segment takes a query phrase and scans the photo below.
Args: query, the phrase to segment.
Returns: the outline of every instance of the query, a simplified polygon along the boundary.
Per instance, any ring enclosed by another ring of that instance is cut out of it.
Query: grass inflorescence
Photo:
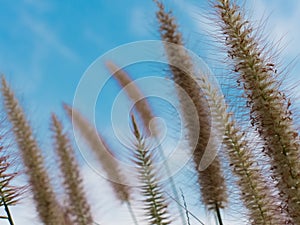
[[[104,65],[121,89],[125,89],[127,100],[134,103],[134,110],[128,114],[128,125],[132,132],[125,131],[123,136],[128,137],[128,143],[112,143],[105,129],[97,129],[77,108],[64,104],[63,108],[72,126],[79,149],[84,148],[95,161],[106,179],[102,182],[106,182],[114,195],[108,195],[101,185],[97,185],[98,196],[108,198],[118,203],[116,207],[124,208],[131,217],[130,223],[156,225],[181,224],[211,224],[211,214],[215,219],[215,224],[227,225],[233,209],[237,212],[236,220],[239,225],[246,220],[246,224],[259,225],[300,224],[300,144],[296,118],[297,112],[292,111],[294,104],[283,89],[282,85],[284,77],[277,72],[279,66],[263,43],[255,27],[235,0],[209,0],[218,31],[218,47],[226,51],[226,58],[221,66],[231,69],[226,78],[237,81],[231,88],[241,95],[237,98],[222,93],[207,71],[197,65],[192,54],[185,47],[189,45],[179,27],[175,13],[167,10],[163,1],[154,0],[158,30],[164,49],[159,53],[167,59],[168,65],[166,78],[174,84],[173,90],[160,90],[168,92],[176,101],[182,121],[166,121],[172,123],[183,123],[182,132],[187,143],[178,145],[189,158],[177,173],[179,177],[173,177],[173,165],[184,162],[181,157],[168,157],[173,154],[168,143],[160,142],[160,127],[153,123],[154,119],[162,113],[157,105],[144,96],[143,90],[125,70],[114,63],[116,59],[105,59]],[[44,225],[90,225],[97,224],[94,218],[100,218],[100,224],[106,224],[102,210],[106,205],[102,203],[99,210],[96,199],[91,199],[90,186],[85,186],[83,168],[76,154],[72,139],[64,125],[53,112],[51,119],[52,147],[56,157],[45,160],[46,151],[37,140],[29,121],[33,119],[28,116],[3,75],[1,89],[3,107],[9,127],[2,127],[2,131],[7,130],[17,148],[12,150],[12,146],[0,145],[0,206],[5,214],[0,215],[0,220],[7,221],[11,225],[16,224],[11,210],[25,198],[24,187],[29,187],[38,219]],[[113,215],[109,224],[115,224],[114,218],[118,216],[116,209],[108,208],[105,212]],[[16,166],[13,162],[15,151],[23,163]],[[46,167],[48,160],[58,165],[56,169]],[[20,171],[24,171],[27,180],[18,180]],[[237,103],[240,111],[231,110]],[[159,69],[162,75],[166,72],[160,65]],[[162,179],[162,175],[167,175],[167,179]],[[221,137],[220,144],[216,137]],[[238,201],[231,201],[234,196]],[[207,214],[198,211],[203,209]],[[206,156],[214,156],[211,160]],[[177,204],[177,209],[171,203]],[[245,102],[240,101],[244,96]]]

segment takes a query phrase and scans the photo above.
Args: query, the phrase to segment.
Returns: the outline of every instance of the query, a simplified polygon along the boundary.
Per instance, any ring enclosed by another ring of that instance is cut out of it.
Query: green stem
[[[135,225],[139,225],[138,224],[136,217],[134,213],[131,205],[129,201],[125,202],[127,203],[127,206],[133,220],[133,222]]]
[[[218,204],[215,204],[216,208],[216,209],[217,218],[219,225],[223,225],[223,223],[220,211]]]
[[[5,211],[6,211],[8,222],[9,220],[10,225],[14,225],[14,223],[8,206],[6,203],[4,198],[2,196],[2,199]]]
[[[165,192],[169,197],[177,203],[180,208],[181,206],[181,208],[186,210],[189,214],[190,215],[197,221],[202,225],[206,225],[198,218],[197,217],[197,216],[190,211],[183,205],[179,202],[167,192]]]
[[[187,205],[184,194],[182,190],[183,189],[180,189],[182,198],[184,203],[184,208],[186,212],[187,224],[190,225],[192,225],[190,223],[189,212],[187,206]]]
[[[164,163],[168,177],[169,182],[170,180],[171,189],[175,199],[176,199],[178,203],[181,203],[181,201],[177,190],[175,184],[174,179],[173,179],[169,165],[166,159],[166,157],[162,148],[160,144],[159,146],[159,149],[161,153],[162,159],[164,162]],[[184,225],[186,224],[183,208],[178,205],[178,209],[182,223]],[[157,138],[155,138],[157,143],[159,143],[158,142]]]

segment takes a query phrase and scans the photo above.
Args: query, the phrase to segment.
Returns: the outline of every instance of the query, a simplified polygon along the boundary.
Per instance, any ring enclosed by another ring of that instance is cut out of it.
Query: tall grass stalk
[[[227,202],[226,184],[222,173],[220,161],[218,155],[213,161],[204,171],[199,171],[198,168],[202,157],[207,146],[211,130],[211,117],[210,110],[205,97],[198,86],[193,77],[194,71],[192,60],[184,48],[173,47],[167,43],[175,44],[184,47],[183,39],[172,13],[166,11],[164,5],[159,1],[155,1],[158,7],[158,10],[156,14],[157,19],[160,25],[159,30],[162,40],[167,42],[165,50],[169,61],[172,75],[172,78],[176,84],[186,92],[191,99],[197,111],[197,115],[199,120],[200,128],[197,145],[195,149],[191,149],[190,151],[194,151],[193,156],[195,167],[199,174],[198,182],[199,182],[204,203],[208,209],[218,212],[220,208],[224,208]],[[189,110],[190,106],[186,104],[179,94],[179,99],[184,116],[185,121],[189,130],[189,136],[192,137],[195,132],[193,128],[195,117],[189,114]]]
[[[93,225],[93,220],[89,205],[86,199],[80,174],[79,168],[75,160],[73,149],[69,140],[67,136],[63,131],[63,127],[61,123],[57,118],[55,114],[52,114],[52,127],[54,139],[54,144],[56,153],[59,159],[59,164],[63,177],[63,185],[66,192],[68,201],[67,204],[68,210],[68,214],[71,216],[72,224],[77,225]]]
[[[245,132],[243,132],[234,119],[233,113],[229,111],[227,106],[223,98],[216,89],[211,86],[206,76],[202,74],[199,78],[201,88],[206,95],[210,105],[211,109],[215,114],[221,126],[225,126],[224,142],[225,146],[225,152],[228,157],[233,172],[238,178],[237,183],[240,190],[240,198],[248,211],[250,223],[254,225],[261,224],[284,224],[285,220],[285,216],[280,211],[274,195],[275,191],[268,185],[266,180],[262,173],[261,168],[256,162],[252,147],[245,136]]]
[[[125,71],[121,69],[111,61],[106,63],[107,68],[108,68],[113,76],[118,82],[121,88],[125,88],[127,94],[131,101],[135,103],[135,107],[141,118],[142,118],[143,126],[147,135],[152,137],[154,142],[159,143],[158,136],[158,131],[156,126],[151,126],[150,128],[150,123],[154,116],[151,109],[150,105],[141,90],[135,85],[131,85],[129,89],[127,85],[128,85],[134,81],[131,78]],[[172,193],[177,201],[180,202],[178,191],[177,191],[174,179],[173,179],[169,164],[161,145],[158,146],[160,154],[161,160],[163,160],[163,165],[166,170],[166,174],[171,185]],[[185,224],[185,219],[182,208],[177,204],[181,220],[182,220],[182,224]]]
[[[111,61],[105,64],[114,78],[125,91],[131,101],[135,103],[135,113],[139,114],[140,127],[132,114],[131,120],[132,134],[130,152],[126,159],[131,161],[133,171],[124,171],[106,142],[93,126],[76,110],[65,104],[64,108],[74,127],[76,135],[78,131],[88,147],[92,150],[108,179],[118,202],[125,203],[135,225],[139,222],[135,216],[133,209],[139,207],[143,208],[145,222],[151,225],[168,225],[172,223],[192,224],[193,220],[203,225],[202,221],[191,212],[203,204],[205,208],[214,213],[218,225],[227,225],[223,217],[224,212],[229,213],[233,211],[226,211],[228,204],[227,182],[236,181],[236,191],[242,203],[238,202],[233,207],[238,214],[236,218],[242,220],[247,216],[247,224],[258,225],[300,224],[300,145],[299,132],[295,127],[296,121],[291,108],[293,104],[281,86],[282,80],[273,56],[261,42],[258,31],[253,26],[235,0],[210,0],[216,16],[216,21],[228,58],[226,62],[233,70],[231,74],[237,81],[236,90],[241,87],[246,100],[242,110],[249,114],[251,126],[243,126],[243,120],[238,121],[225,100],[224,96],[204,72],[195,67],[192,57],[184,47],[183,36],[171,11],[166,10],[162,0],[153,0],[157,6],[156,18],[158,22],[159,32],[165,48],[164,53],[168,60],[171,79],[174,81],[176,95],[183,117],[189,144],[186,148],[187,153],[191,153],[194,169],[200,188],[202,202],[190,207],[182,193],[182,202],[176,188],[180,185],[174,181],[163,150],[153,147],[157,145],[159,130],[150,122],[154,117],[152,106],[137,85],[131,84],[132,80],[130,76]],[[40,222],[45,225],[95,225],[85,194],[79,169],[71,143],[61,123],[53,113],[52,117],[52,128],[55,150],[63,180],[63,186],[67,198],[66,205],[61,204],[50,182],[50,178],[45,167],[43,153],[38,144],[23,109],[3,76],[1,88],[3,104],[20,154],[32,193],[36,211]],[[11,207],[18,204],[24,188],[15,186],[17,173],[12,173],[11,156],[9,151],[7,155],[0,143],[0,206],[5,214],[0,217],[11,225],[15,225],[11,211]],[[219,136],[221,129],[223,134],[222,153],[227,158],[217,156],[205,170],[201,164],[208,155],[215,155],[219,143],[210,144],[211,136]],[[142,198],[142,205],[134,205],[132,199],[135,189],[129,187],[125,172],[135,173]],[[169,186],[161,182],[160,175],[167,173],[173,194],[169,194]],[[181,220],[174,221],[177,212],[171,207],[170,200],[175,200],[179,209]],[[222,166],[231,168],[231,172],[223,176]],[[165,162],[160,168],[156,163],[161,159]],[[247,138],[253,135],[259,138],[258,141]],[[191,145],[197,140],[195,150]],[[257,148],[261,149],[263,153],[258,154]],[[114,217],[114,209],[109,209]],[[233,102],[237,99],[226,99]],[[191,196],[197,201],[197,197]]]
[[[163,191],[163,187],[159,183],[159,181],[153,160],[153,154],[152,149],[150,149],[141,133],[140,132],[135,121],[134,117],[132,115],[133,132],[136,139],[134,154],[134,158],[133,160],[136,165],[139,175],[139,179],[141,183],[141,191],[144,197],[144,208],[146,213],[146,217],[149,225],[167,225],[171,223],[169,214],[168,209],[168,203],[165,197]]]
[[[276,65],[272,61],[272,57],[268,57],[265,48],[261,47],[258,37],[249,21],[243,17],[243,14],[235,2],[228,0],[217,0],[215,6],[224,42],[228,50],[228,54],[232,59],[234,70],[238,74],[247,98],[251,110],[250,114],[252,125],[256,127],[265,144],[264,148],[271,161],[271,169],[275,180],[283,198],[287,205],[287,210],[292,219],[295,224],[300,224],[300,149],[298,132],[295,129],[290,106],[290,101],[280,89],[280,82],[278,78]]]
[[[107,152],[108,146],[90,123],[76,110],[65,104],[64,103],[64,108],[67,113],[69,117],[73,122],[73,126],[80,131],[83,137],[86,141],[88,145],[94,152],[97,155],[98,159],[109,178],[113,178],[114,180],[110,182],[116,196],[122,203],[126,203],[133,221],[135,225],[139,224],[138,223],[136,217],[132,209],[132,206],[130,200],[130,190],[129,186],[125,185],[126,181],[126,177],[122,174],[120,170],[117,162],[113,156],[111,152]]]
[[[11,166],[10,162],[8,161],[9,157],[3,153],[4,146],[0,146],[0,154],[1,152],[0,161],[0,207],[4,207],[4,212],[5,210],[6,216],[3,218],[8,220],[10,225],[14,225],[13,219],[12,215],[10,211],[10,206],[14,206],[18,203],[20,199],[20,195],[21,195],[24,188],[22,187],[18,187],[11,184],[18,174],[19,173],[9,173],[8,171]]]
[[[150,127],[150,123],[154,116],[151,109],[150,105],[142,92],[136,85],[132,85],[128,86],[133,81],[129,75],[122,69],[117,66],[116,64],[111,61],[107,61],[109,62],[106,62],[106,66],[110,72],[113,76],[113,77],[118,83],[121,88],[124,88],[130,100],[135,103],[134,107],[139,115],[142,119],[144,126],[143,126],[147,135],[150,136],[152,135],[155,136],[157,135],[156,127]]]
[[[87,144],[90,148],[96,155],[104,171],[108,177],[114,179],[110,183],[115,193],[117,198],[122,202],[128,202],[130,199],[130,191],[128,186],[123,184],[126,183],[126,179],[119,169],[118,163],[114,157],[113,157],[112,153],[107,151],[109,149],[108,146],[101,137],[93,126],[76,110],[65,104],[64,108],[67,114],[73,123],[74,128],[79,130],[85,140]]]
[[[60,225],[64,224],[64,221],[61,207],[57,201],[55,194],[51,186],[49,177],[44,166],[44,160],[42,156],[41,151],[37,143],[32,134],[32,130],[18,101],[14,95],[13,91],[9,87],[4,77],[2,77],[2,89],[1,89],[4,101],[4,106],[9,119],[12,125],[14,135],[20,151],[23,162],[26,168],[26,172],[28,176],[31,189],[36,206],[36,209],[41,220],[46,225]]]

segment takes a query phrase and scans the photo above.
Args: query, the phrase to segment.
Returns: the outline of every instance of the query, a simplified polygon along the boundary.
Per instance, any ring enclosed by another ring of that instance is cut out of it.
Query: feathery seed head
[[[118,163],[116,160],[108,150],[108,146],[100,136],[95,128],[77,111],[64,103],[64,108],[73,124],[73,125],[81,134],[90,148],[95,154],[101,164],[104,171],[111,180],[110,184],[111,184],[116,195],[121,202],[129,202],[130,192],[129,186],[125,185],[126,181],[124,176],[119,169]]]
[[[211,130],[211,112],[207,101],[196,81],[194,77],[194,67],[191,58],[186,50],[179,46],[183,46],[182,36],[179,30],[172,12],[166,12],[163,4],[159,1],[155,1],[158,7],[158,11],[156,15],[160,26],[159,31],[163,41],[171,43],[165,45],[165,49],[169,62],[173,80],[177,84],[186,92],[192,101],[197,111],[200,127],[199,137],[197,137],[198,141],[196,148],[191,150],[193,153],[193,158],[195,163],[195,167],[199,173],[199,181],[202,195],[204,202],[208,209],[223,208],[227,201],[226,185],[225,182],[218,157],[215,158],[211,164],[203,171],[198,171],[198,167],[205,150],[207,146]],[[195,118],[187,109],[191,106],[187,106],[185,102],[179,94],[179,99],[184,116],[184,121],[188,130],[188,135],[192,137],[194,133],[194,125]],[[174,44],[178,46],[177,48],[173,48]]]
[[[1,89],[4,100],[4,106],[13,128],[14,135],[20,151],[23,162],[26,168],[26,172],[29,178],[30,185],[36,205],[36,209],[42,222],[47,225],[64,224],[63,220],[63,216],[61,212],[59,203],[57,202],[55,194],[50,184],[50,180],[45,169],[42,155],[37,143],[32,134],[32,131],[23,111],[14,95],[13,91],[9,87],[4,77],[2,77],[2,89]]]
[[[248,20],[244,19],[240,10],[236,4],[229,1],[220,0],[215,4],[221,25],[222,34],[225,40],[225,44],[228,49],[228,53],[232,60],[234,65],[234,71],[238,73],[240,82],[242,82],[244,91],[247,97],[250,110],[251,124],[256,127],[258,132],[264,141],[266,153],[271,159],[271,167],[274,177],[277,181],[277,185],[286,202],[287,200],[288,212],[296,224],[300,224],[300,146],[298,134],[294,127],[292,114],[289,108],[289,100],[280,89],[280,82],[277,77],[275,65],[265,55],[264,49],[259,46],[259,42]]]
[[[144,198],[144,209],[146,213],[147,219],[149,224],[161,225],[165,225],[170,224],[170,215],[168,211],[168,204],[163,192],[163,187],[159,183],[154,167],[153,158],[152,154],[151,149],[148,149],[142,135],[141,135],[135,120],[134,116],[132,114],[132,122],[134,135],[136,139],[135,149],[134,156],[134,161],[136,165],[138,171],[141,184],[141,192]]]
[[[63,175],[63,185],[66,191],[68,199],[68,203],[67,207],[69,208],[68,212],[69,219],[73,221],[73,224],[80,225],[92,225],[93,221],[89,205],[84,194],[82,181],[80,177],[80,173],[79,168],[75,160],[72,147],[67,135],[63,132],[63,128],[61,123],[57,118],[55,114],[52,114],[52,128],[54,136],[54,144],[56,153],[58,156],[60,169]]]

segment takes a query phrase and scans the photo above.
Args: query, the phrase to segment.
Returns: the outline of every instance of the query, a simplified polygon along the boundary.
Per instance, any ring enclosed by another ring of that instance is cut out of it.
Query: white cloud
[[[74,61],[78,60],[78,57],[75,52],[74,52],[63,43],[62,42],[59,38],[46,24],[39,20],[36,20],[28,14],[23,14],[22,18],[23,22],[36,36],[36,40],[35,40],[37,43],[42,42],[46,42],[49,46],[57,51],[63,56],[69,59]]]
[[[95,31],[91,28],[90,27],[86,27],[83,34],[84,34],[84,36],[89,43],[91,43],[97,47],[98,49],[102,49],[104,45],[105,47],[107,44],[103,37],[104,36]]]
[[[253,8],[254,18],[260,18],[267,17],[268,22],[267,24],[265,33],[271,38],[275,37],[275,40],[280,41],[283,36],[283,44],[287,44],[287,48],[283,51],[288,54],[288,56],[294,57],[300,54],[300,45],[299,41],[300,37],[300,30],[296,28],[299,26],[300,16],[300,1],[288,1],[290,2],[282,1],[274,1],[270,8],[270,2],[265,0],[264,1],[256,0],[252,2],[251,8]],[[286,6],[288,3],[288,7]]]
[[[149,25],[149,21],[147,16],[147,12],[146,12],[144,7],[134,7],[131,12],[130,15],[130,22],[129,20],[130,27],[130,31],[133,32],[134,35],[143,37],[149,34],[149,30],[151,30]]]

